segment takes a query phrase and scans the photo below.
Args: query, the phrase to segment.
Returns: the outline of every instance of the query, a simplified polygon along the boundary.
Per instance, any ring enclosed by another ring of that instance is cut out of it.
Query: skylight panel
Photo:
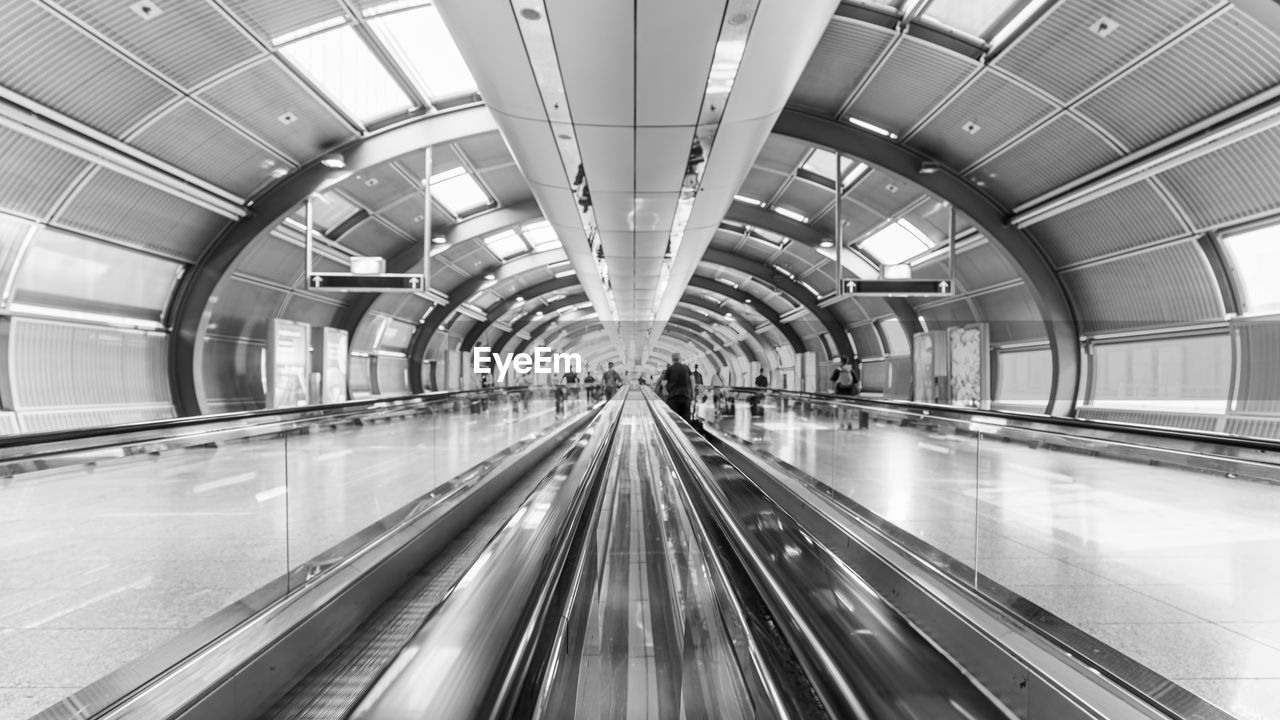
[[[783,216],[794,220],[801,223],[808,223],[809,218],[794,210],[781,206],[776,206],[774,209],[775,212]]]
[[[413,104],[392,77],[351,27],[345,26],[312,35],[280,47],[281,54],[302,72],[324,93],[357,120],[366,124],[410,109]]]
[[[491,200],[471,175],[461,166],[432,176],[430,182],[432,198],[439,203],[449,212],[456,217],[461,217],[489,204]]]
[[[425,5],[401,11],[380,14],[368,20],[368,24],[419,92],[433,101],[470,94],[476,92],[476,83],[434,5]]]
[[[800,168],[830,181],[834,180],[836,173],[836,163],[837,157],[834,153],[817,147]],[[854,163],[851,159],[847,159],[843,162],[844,174],[842,181],[842,188],[847,188],[859,177],[866,172],[867,166],[863,163]]]
[[[846,251],[842,257],[845,267],[861,279],[875,279],[879,277],[879,272],[877,268],[866,260],[857,254],[852,252]]]
[[[548,221],[541,221],[522,226],[521,231],[525,238],[532,246],[535,251],[543,251],[559,247],[560,243],[556,232]]]
[[[1260,228],[1223,237],[1222,242],[1231,258],[1244,293],[1245,307],[1248,314],[1254,314],[1280,311],[1280,284],[1275,282],[1275,269],[1280,266],[1280,225],[1269,225]]]
[[[525,253],[527,249],[523,240],[514,230],[507,230],[486,239],[486,244],[489,250],[503,260],[518,256]]]
[[[888,226],[870,237],[859,245],[860,249],[868,253],[882,264],[889,265],[900,264],[926,250],[930,247],[926,237],[918,230],[905,221],[900,220]]]
[[[924,17],[945,26],[973,36],[985,38],[990,36],[1021,0],[932,0],[924,11]]]

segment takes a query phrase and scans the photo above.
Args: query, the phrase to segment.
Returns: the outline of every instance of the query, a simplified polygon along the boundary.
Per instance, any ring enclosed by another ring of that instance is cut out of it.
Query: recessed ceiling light
[[[728,18],[728,24],[733,25],[739,25],[745,23],[750,19],[750,15],[746,13],[738,13]]]
[[[752,303],[752,299],[748,298],[744,299],[744,301],[746,304],[750,304]]]
[[[365,180],[364,185],[370,188],[375,187],[379,182],[377,178],[372,177]]]
[[[833,247],[833,242],[828,240],[824,240],[819,243],[820,247],[825,248],[829,248]]]
[[[492,273],[487,273],[483,276],[485,280],[494,280],[496,276]]]
[[[144,20],[149,20],[163,13],[162,9],[155,3],[150,0],[140,0],[128,6],[132,11]]]
[[[885,190],[890,193],[896,193],[899,191],[899,187],[894,184],[890,183],[885,185]]]
[[[340,153],[332,153],[322,158],[321,162],[324,166],[335,169],[340,169],[345,168],[346,164],[343,155]]]
[[[444,236],[436,236],[432,238],[432,243],[437,244],[445,244],[447,241]]]
[[[537,10],[533,8],[525,8],[520,11],[520,14],[524,19],[534,21],[542,19],[542,14]]]
[[[968,134],[973,135],[980,131],[981,127],[975,122],[971,120],[966,122],[962,125],[962,129]]]
[[[1090,27],[1090,31],[1102,38],[1109,36],[1119,25],[1116,21],[1104,16],[1095,21]]]
[[[298,118],[294,113],[290,112],[285,112],[277,117],[278,121],[282,124],[287,125],[291,124],[297,120]]]

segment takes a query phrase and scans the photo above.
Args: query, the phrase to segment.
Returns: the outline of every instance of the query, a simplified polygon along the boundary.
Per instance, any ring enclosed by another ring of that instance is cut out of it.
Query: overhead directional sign
[[[393,292],[397,291],[410,292],[423,290],[422,276],[418,274],[389,274],[368,275],[345,273],[326,273],[312,272],[309,277],[309,286],[314,290],[325,290],[343,292]]]
[[[891,295],[924,296],[951,295],[954,291],[954,283],[950,280],[903,278],[905,279],[844,279],[842,288],[845,294],[868,295]]]

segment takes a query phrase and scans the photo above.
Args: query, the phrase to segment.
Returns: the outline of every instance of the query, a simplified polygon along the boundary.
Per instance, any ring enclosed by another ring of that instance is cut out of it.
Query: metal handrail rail
[[[577,527],[599,483],[617,426],[622,400],[621,394],[604,407],[561,460],[485,548],[476,564],[467,572],[352,713],[353,720],[418,716],[425,712],[437,717],[498,717],[518,698],[530,652],[536,641],[544,612],[569,556],[573,533],[565,530]]]
[[[1204,431],[1164,428],[1108,421],[1061,417],[1027,413],[944,406],[860,396],[846,396],[766,388],[730,386],[722,389],[735,393],[778,396],[836,405],[840,405],[965,424],[991,422],[1013,429],[1073,436],[1120,444],[1135,444],[1134,440],[1125,439],[1124,435],[1248,451],[1272,455],[1260,461],[1274,463],[1277,459],[1274,455],[1280,452],[1280,442]],[[1187,452],[1187,448],[1161,448],[1183,452]],[[1212,454],[1206,449],[1198,453]]]
[[[971,681],[922,636],[911,630],[895,611],[850,568],[799,525],[687,425],[679,424],[673,412],[651,399],[650,406],[658,425],[704,498],[722,532],[730,539],[736,554],[761,591],[792,644],[832,716],[867,720],[993,718],[1008,720],[1014,716]],[[796,579],[806,583],[802,591],[797,591]],[[741,515],[752,505],[751,517]]]
[[[274,432],[284,428],[326,423],[339,419],[379,413],[388,414],[415,410],[442,402],[489,396],[497,393],[528,392],[528,388],[501,388],[495,389],[435,392],[393,397],[382,397],[292,408],[265,409],[130,423],[120,425],[17,435],[0,437],[0,462],[12,462],[68,452],[79,452],[117,446],[157,443],[178,439],[190,439],[213,432],[255,430]]]

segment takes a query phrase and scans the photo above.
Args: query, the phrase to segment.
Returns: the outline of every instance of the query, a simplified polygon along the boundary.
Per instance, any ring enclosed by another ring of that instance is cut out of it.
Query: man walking
[[[609,361],[607,370],[602,374],[602,383],[605,393],[606,399],[611,399],[622,384],[622,380],[620,375],[614,368],[614,363]]]
[[[665,389],[667,404],[678,416],[687,422],[690,420],[690,413],[693,396],[693,390],[691,372],[687,365],[683,364],[679,353],[673,353],[672,362],[663,373],[658,384],[658,389]]]

